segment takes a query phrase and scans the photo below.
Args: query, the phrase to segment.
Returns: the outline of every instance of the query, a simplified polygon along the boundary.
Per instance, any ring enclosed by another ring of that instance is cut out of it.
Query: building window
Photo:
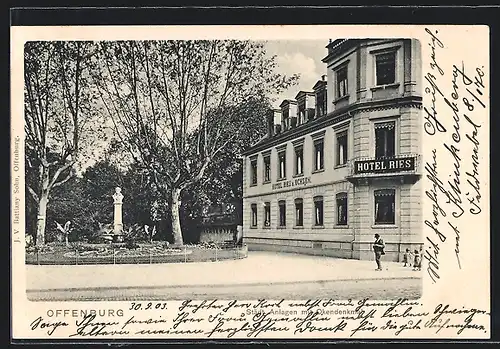
[[[257,204],[251,204],[251,227],[257,227]]]
[[[325,115],[327,111],[327,103],[326,88],[322,90],[317,92],[316,97],[316,116],[319,117]]]
[[[337,213],[337,225],[347,225],[347,217],[348,213],[347,206],[347,193],[340,193],[336,195]]]
[[[347,69],[347,66],[344,67],[336,71],[337,89],[337,98],[345,97],[348,93]]]
[[[282,111],[282,130],[285,131],[288,129],[289,121],[289,111],[290,110],[286,109]]]
[[[383,189],[374,191],[375,207],[375,224],[395,224],[395,189]]]
[[[388,157],[393,157],[395,154],[395,123],[393,120],[392,122],[376,123],[375,126],[375,158]]]
[[[278,171],[279,175],[279,179],[285,179],[286,177],[286,151],[283,150],[278,153],[278,167],[279,165]]]
[[[251,162],[251,185],[256,185],[257,183],[257,159],[252,159]]]
[[[303,147],[301,146],[296,146],[295,149],[295,175],[302,175],[303,173]]]
[[[348,135],[347,130],[337,134],[336,139],[337,143],[336,160],[336,165],[341,166],[341,165],[345,165],[347,163],[348,153]]]
[[[298,117],[297,124],[299,125],[305,122],[306,120],[305,112],[306,110],[306,97],[304,97],[304,99],[299,101],[298,106]]]
[[[279,226],[281,227],[285,227],[286,225],[286,203],[284,200],[280,200],[278,203],[279,209]]]
[[[298,227],[302,227],[303,225],[303,200],[301,199],[295,199],[295,225]]]
[[[323,197],[321,196],[317,196],[313,198],[314,202],[314,211],[315,219],[314,217],[315,225],[316,226],[323,226]]]
[[[270,182],[271,180],[271,166],[270,161],[271,163],[270,157],[271,156],[268,155],[264,156],[264,182]]]
[[[319,139],[314,141],[314,149],[315,167],[315,171],[323,170],[324,166],[324,143],[323,139]]]
[[[299,110],[298,116],[297,125],[301,125],[302,124],[306,121],[305,112],[306,111],[302,110],[300,112]]]
[[[384,85],[391,84],[395,82],[396,63],[396,52],[389,52],[377,55],[376,56],[376,81],[377,85]]]
[[[264,205],[264,225],[265,227],[269,227],[270,226],[271,216],[271,209],[270,204],[269,202],[265,202]]]

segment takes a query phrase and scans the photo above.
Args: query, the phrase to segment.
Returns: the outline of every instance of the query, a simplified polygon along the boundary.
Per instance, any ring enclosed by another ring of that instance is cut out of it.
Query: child
[[[410,257],[410,250],[407,248],[405,253],[403,255],[403,259],[404,267],[411,266]]]
[[[418,250],[415,250],[414,253],[414,266],[413,270],[421,270],[421,258],[420,254]]]

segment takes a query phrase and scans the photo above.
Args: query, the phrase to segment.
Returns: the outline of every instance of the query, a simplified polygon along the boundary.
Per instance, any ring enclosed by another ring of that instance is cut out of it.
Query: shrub
[[[98,251],[99,249],[100,248],[90,245],[80,242],[72,242],[69,244],[69,248],[73,250],[75,250],[79,252]]]
[[[138,249],[140,246],[132,240],[127,240],[126,244],[125,242],[125,247],[128,249]]]
[[[50,253],[54,252],[54,247],[56,247],[52,244],[44,244],[46,245],[36,246],[31,246],[26,249],[27,252],[40,253]]]
[[[143,241],[147,240],[145,232],[142,226],[141,225],[136,223],[130,226],[126,229],[125,229],[123,233],[126,241]]]

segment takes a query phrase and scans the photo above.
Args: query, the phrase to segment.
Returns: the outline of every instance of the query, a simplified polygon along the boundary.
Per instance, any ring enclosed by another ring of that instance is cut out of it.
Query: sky
[[[276,55],[277,65],[277,71],[282,74],[289,76],[298,73],[300,77],[297,85],[291,86],[288,90],[284,91],[279,95],[275,96],[275,102],[273,107],[278,108],[281,103],[284,99],[294,99],[298,92],[302,90],[311,91],[316,82],[321,79],[322,75],[326,74],[326,65],[321,61],[327,54],[327,49],[324,47],[328,44],[328,40],[291,40],[267,41],[265,45],[267,54],[271,56]],[[81,171],[96,162],[96,156],[88,157],[88,161],[82,165]],[[107,145],[107,140],[102,142]],[[108,134],[109,138],[113,135]],[[104,150],[104,146],[101,150]]]
[[[302,90],[311,91],[316,82],[321,79],[322,75],[326,74],[326,65],[321,61],[327,54],[327,49],[324,47],[328,44],[327,40],[283,40],[279,41],[268,41],[266,45],[267,54],[277,56],[277,71],[288,76],[297,73],[301,74],[298,84],[285,91],[277,97],[277,105],[273,106],[277,108],[283,99],[294,99],[298,92]]]

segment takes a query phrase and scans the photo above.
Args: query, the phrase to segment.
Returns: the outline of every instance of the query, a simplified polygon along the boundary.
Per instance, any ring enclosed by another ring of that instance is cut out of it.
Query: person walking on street
[[[383,240],[378,233],[373,236],[375,237],[375,241],[373,245],[374,255],[375,253],[375,259],[377,266],[377,271],[381,271],[382,269],[381,260],[381,256],[385,254],[384,250],[385,246],[385,244]]]

